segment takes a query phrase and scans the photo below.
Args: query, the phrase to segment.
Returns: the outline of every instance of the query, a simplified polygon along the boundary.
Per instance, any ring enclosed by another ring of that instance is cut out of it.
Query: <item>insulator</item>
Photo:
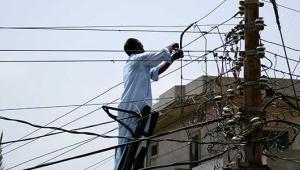
[[[245,6],[245,1],[244,0],[240,0],[239,3],[241,6]]]
[[[239,72],[240,70],[241,72],[241,66],[236,65],[236,62],[234,66],[233,65],[233,70],[235,70]]]
[[[264,82],[260,82],[261,89],[268,89],[272,87],[268,84],[269,83]]]
[[[234,98],[235,97],[234,90],[232,89],[228,89],[227,92],[228,93],[227,96],[229,98]]]
[[[241,30],[237,31],[237,33],[240,37],[242,39],[246,38],[245,37],[244,30]]]
[[[265,27],[264,21],[262,17],[260,17],[256,19],[255,22],[255,27],[259,30],[264,30],[264,25]]]
[[[235,119],[231,119],[227,121],[226,124],[229,125],[233,125],[237,123]]]
[[[232,141],[237,142],[241,142],[242,141],[244,137],[239,135],[232,137]]]
[[[238,61],[243,62],[244,58],[244,57],[241,56],[237,58]]]
[[[245,28],[244,21],[240,21],[239,23],[239,27],[240,29],[244,29]]]
[[[263,46],[259,46],[255,49],[257,50],[257,55],[261,58],[263,58],[265,55],[265,47]]]
[[[240,15],[244,15],[245,11],[245,7],[243,6],[239,6],[239,13]]]
[[[239,56],[244,57],[245,55],[245,51],[240,51],[239,54]]]
[[[243,86],[242,85],[238,85],[237,88],[239,90],[243,90]]]
[[[253,123],[253,122],[260,121],[260,117],[255,117],[251,119],[250,122]]]
[[[223,106],[223,111],[226,112],[231,112],[231,108],[227,106],[225,106],[224,108]]]
[[[232,40],[236,45],[238,43],[239,39],[238,40],[238,36],[235,32],[233,35],[232,33]]]
[[[242,67],[243,65],[243,61],[236,61],[235,64],[236,65],[239,67]]]
[[[263,7],[264,5],[264,3],[263,2],[259,2],[259,7]]]
[[[257,127],[261,125],[262,123],[260,117],[255,117],[250,120],[251,124],[253,127]]]
[[[262,82],[268,82],[269,80],[267,77],[263,76],[259,78],[259,81]]]
[[[229,89],[228,88],[227,93],[229,93],[233,94],[234,93],[234,89]]]
[[[242,116],[242,112],[237,112],[234,117],[237,119],[240,119]]]
[[[214,97],[214,100],[217,101],[221,101],[223,97],[218,95]]]

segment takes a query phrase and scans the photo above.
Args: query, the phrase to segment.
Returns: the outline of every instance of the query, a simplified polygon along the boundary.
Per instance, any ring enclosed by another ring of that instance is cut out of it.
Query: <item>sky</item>
[[[123,45],[127,38],[133,37],[137,38],[143,43],[146,50],[159,50],[174,42],[179,42],[180,33],[185,27],[148,27],[144,28],[130,27],[96,27],[102,29],[125,29],[172,30],[180,32],[153,32],[74,30],[18,30],[6,29],[2,27],[81,27],[96,28],[92,26],[186,26],[204,16],[224,0],[213,0],[207,1],[187,0],[183,1],[175,0],[153,1],[137,0],[87,0],[83,1],[77,0],[0,0],[0,61],[15,60],[124,60],[128,57],[124,52],[113,53],[109,52],[4,52],[4,50],[123,50]],[[7,109],[52,106],[79,105],[83,104],[123,81],[122,74],[123,62],[101,61],[101,62],[0,62],[0,110]],[[63,133],[49,137],[42,138],[11,152],[9,151],[25,143],[17,143],[3,148],[5,168],[10,168],[21,163],[50,152],[92,138],[88,136]],[[50,125],[70,129],[91,125],[111,120],[102,110],[93,111],[98,108],[104,103],[109,103],[119,98],[122,92],[122,84],[89,103],[98,105],[81,107]],[[0,116],[23,120],[40,125],[44,125],[77,107],[57,107],[55,108],[25,109],[0,111]],[[62,155],[72,147],[56,152],[26,163],[11,169],[22,169],[37,165],[57,156],[53,161],[97,150],[116,145],[118,140],[98,138]],[[300,13],[285,8],[279,7],[280,18],[285,42],[287,46],[300,49],[299,36],[298,31],[300,27],[299,21]],[[62,169],[67,170],[84,169],[114,154],[113,150],[91,156],[51,166],[43,169]],[[227,0],[222,6],[197,24],[219,24],[234,15],[238,9],[238,0]],[[0,120],[0,129],[4,135],[3,141],[16,140],[37,129],[24,124]],[[261,15],[264,19],[267,26],[261,34],[263,39],[280,43],[280,39],[272,7],[268,2],[261,10]],[[177,71],[152,84],[153,98],[156,99],[161,94],[175,85],[180,85],[180,71]],[[201,62],[195,62],[182,69],[184,78],[183,84],[189,83],[193,79],[205,74],[205,64]],[[208,51],[222,45],[219,34],[206,35]],[[85,130],[101,134],[117,127],[117,123],[113,123]],[[186,50],[205,50],[205,39],[201,38],[197,41],[184,49]],[[280,0],[278,3],[294,9],[300,10],[300,0],[292,0],[286,1]],[[285,60],[275,60],[274,56],[269,57],[277,69],[287,71]],[[113,158],[104,164],[90,168],[113,170]],[[283,55],[282,47],[266,44],[266,48],[273,52]],[[208,75],[217,75],[216,63],[208,62]],[[186,44],[201,33],[185,34],[182,44]],[[299,52],[288,50],[289,57],[298,61],[300,56]],[[220,32],[227,33],[234,25],[224,25],[220,27]],[[292,62],[291,67],[295,74],[300,74],[300,67]],[[28,137],[46,134],[50,131],[42,129],[34,133]],[[180,62],[175,62],[167,72],[180,67]],[[242,18],[236,18],[229,21],[228,24],[237,24]],[[271,73],[272,77],[289,78],[283,75]],[[199,26],[202,31],[210,30],[210,26]],[[190,55],[198,56],[204,53],[197,52]],[[68,123],[82,116],[84,117],[72,123]],[[116,135],[118,131],[114,131],[108,135]],[[271,63],[266,60],[262,60],[267,65]],[[199,31],[195,26],[191,31]],[[209,55],[207,59],[213,59],[213,55]],[[190,59],[187,55],[184,59]]]

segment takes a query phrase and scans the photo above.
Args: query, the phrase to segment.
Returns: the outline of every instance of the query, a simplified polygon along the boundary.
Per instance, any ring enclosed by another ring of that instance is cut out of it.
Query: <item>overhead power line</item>
[[[263,39],[260,39],[261,41],[271,44],[283,47],[283,45],[278,43]],[[300,50],[292,47],[286,46],[285,45],[286,48],[297,52],[300,52]]]
[[[173,163],[162,165],[153,166],[149,167],[142,168],[139,170],[148,170],[152,169],[165,168],[170,167],[183,165],[187,165],[200,164],[208,161],[211,160],[215,159],[224,155],[227,151],[227,149],[223,150],[225,151],[216,154],[210,157],[203,159],[195,161],[178,162],[174,163]]]
[[[0,49],[0,52],[82,52],[99,53],[122,53],[125,51],[123,50],[116,50],[96,49],[62,49]],[[207,50],[183,50],[183,52],[192,53],[203,52],[207,52]],[[147,50],[144,52],[159,52],[162,50]],[[224,51],[220,51],[218,52],[223,52]],[[217,52],[219,51],[215,51]]]
[[[281,4],[277,4],[278,6],[284,8],[295,12],[300,13],[300,10],[289,7],[286,6]],[[263,0],[261,1],[268,3],[272,3],[268,0]]]
[[[113,60],[115,59],[102,60],[98,59],[100,60],[0,60],[0,63],[80,63],[97,62],[119,62],[136,61],[142,62],[145,61],[155,61],[153,60]],[[221,60],[210,60],[200,59],[202,60],[196,59],[185,59],[181,61],[187,62],[191,61],[204,62],[202,61],[208,62],[223,61]],[[157,61],[168,61],[166,60],[154,60]],[[180,62],[178,61],[177,61],[175,62]]]
[[[180,33],[183,31],[177,30],[162,30],[138,29],[113,29],[87,28],[67,28],[43,27],[0,27],[0,30],[42,30],[61,31],[88,31],[107,32],[135,32],[154,33]],[[205,31],[201,32],[197,31],[188,31],[187,33],[193,34],[206,33],[208,33]],[[219,34],[216,32],[211,32],[207,34]],[[224,34],[226,33],[222,33],[220,34]]]
[[[0,119],[10,121],[16,122],[32,126],[33,127],[41,129],[47,129],[56,130],[72,134],[79,134],[93,136],[107,138],[123,138],[128,139],[127,137],[117,136],[111,136],[103,135],[91,132],[85,132],[70,130],[65,129],[58,127],[42,126],[34,124],[31,123],[23,120],[13,119],[1,116],[0,115]]]
[[[76,107],[73,109],[67,112],[53,120],[44,125],[45,126],[47,126],[51,124],[68,115],[77,110],[86,104],[87,104],[104,95],[113,89],[121,85],[122,84],[124,83],[122,82],[119,83],[111,87],[107,90],[90,99],[81,105]],[[35,130],[25,135],[18,140],[20,140],[25,138],[38,131],[40,129],[36,129],[38,130]],[[29,141],[29,142],[13,149],[5,153],[8,153],[13,151],[28,144],[32,142],[33,141]],[[10,146],[12,144],[10,144],[4,147],[3,148]]]
[[[92,164],[94,165],[91,165],[88,167],[83,170],[85,170],[89,169],[98,165],[101,164],[101,163],[113,158],[115,156],[113,155],[110,156],[105,158],[100,161],[97,161],[99,162]]]
[[[11,29],[9,28],[16,29],[81,29],[104,28],[185,28],[189,25],[80,25],[76,26],[0,26],[0,29]],[[219,25],[217,24],[211,23],[209,24],[196,24],[199,26],[205,27],[209,27]],[[227,23],[229,24],[223,24],[223,26],[232,26],[237,25],[232,23],[233,24]]]
[[[175,129],[167,132],[161,133],[148,137],[143,138],[122,144],[109,147],[95,151],[79,155],[56,161],[38,165],[34,167],[28,168],[25,169],[27,170],[36,169],[64,162],[68,161],[85,157],[93,155],[104,152],[110,150],[120,147],[143,141],[159,137],[171,134],[188,129],[205,126],[206,125],[225,120],[225,117],[221,118],[220,118],[205,122],[198,123],[181,128]]]

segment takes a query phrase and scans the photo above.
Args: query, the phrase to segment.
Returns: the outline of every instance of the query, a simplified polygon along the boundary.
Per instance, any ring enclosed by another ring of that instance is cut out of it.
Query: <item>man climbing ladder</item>
[[[124,110],[118,112],[118,119],[122,121],[119,124],[119,136],[131,138],[139,138],[144,135],[152,135],[159,114],[151,111],[152,100],[151,85],[150,79],[156,81],[159,79],[159,75],[162,73],[176,60],[183,57],[183,52],[179,48],[179,43],[174,43],[161,50],[160,52],[154,53],[146,53],[141,42],[134,38],[129,38],[124,45],[124,51],[129,56],[124,68],[123,76],[124,84],[124,90],[121,98],[121,102],[117,108]],[[148,142],[143,142],[124,146],[117,149],[115,164],[115,170],[134,170],[142,167],[146,153]],[[119,138],[118,144],[123,144],[128,142],[131,140],[124,138]],[[126,118],[134,116],[131,112],[137,113],[135,117],[127,119]]]

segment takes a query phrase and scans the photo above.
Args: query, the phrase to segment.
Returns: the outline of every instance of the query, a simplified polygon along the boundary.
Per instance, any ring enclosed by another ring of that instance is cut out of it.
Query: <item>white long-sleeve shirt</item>
[[[145,105],[151,106],[152,104],[151,79],[155,81],[159,80],[159,69],[158,65],[163,61],[171,61],[171,54],[167,49],[163,49],[163,50],[157,53],[143,53],[130,55],[125,65],[123,74],[124,84],[124,90],[121,98],[121,102],[118,107],[126,110],[140,112]],[[138,117],[127,119],[125,118],[133,116],[132,114],[122,112],[118,112],[118,118],[130,128],[131,128],[134,132],[138,124]],[[119,136],[132,137],[129,131],[121,125],[119,123]],[[124,147],[119,147],[117,151],[115,162],[115,168],[118,166],[120,158],[122,157]],[[119,145],[129,141],[123,138],[119,138]]]

